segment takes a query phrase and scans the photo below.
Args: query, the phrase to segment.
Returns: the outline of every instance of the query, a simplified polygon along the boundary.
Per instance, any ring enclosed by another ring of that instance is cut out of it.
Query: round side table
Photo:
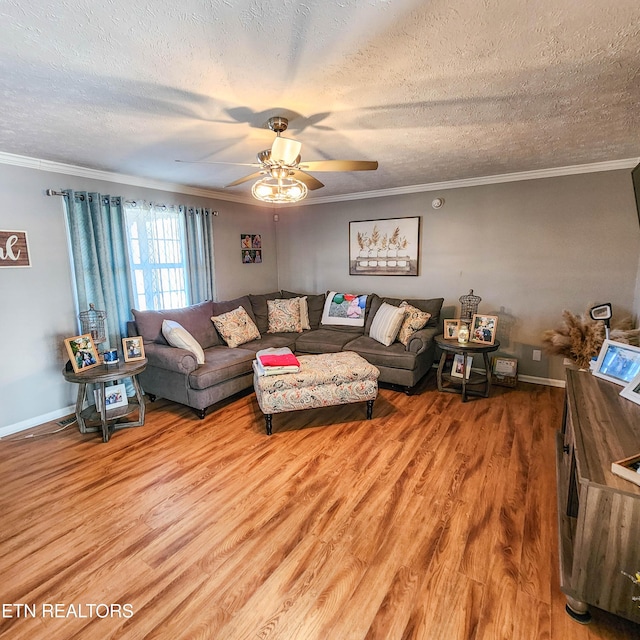
[[[144,426],[145,406],[141,388],[136,376],[146,368],[147,358],[137,361],[120,363],[112,365],[100,365],[85,371],[76,372],[63,369],[63,376],[67,381],[79,384],[75,413],[80,433],[102,431],[103,442],[108,442],[112,430],[120,428]],[[105,399],[105,383],[114,382],[125,378],[131,378],[135,393],[135,399],[131,398],[126,406],[113,409],[107,409],[103,400],[100,410],[86,398],[86,389],[88,384],[97,384],[100,390],[101,397]],[[118,422],[123,418],[138,410],[138,420]],[[90,403],[88,407],[83,409],[86,400]]]
[[[489,396],[491,385],[491,369],[488,354],[497,350],[501,344],[497,341],[490,345],[476,342],[460,343],[456,340],[445,339],[443,335],[435,336],[435,342],[442,352],[437,372],[437,389],[442,392],[461,393],[463,402],[467,401],[467,396],[473,395],[485,397]],[[444,373],[444,368],[448,353],[462,356],[462,366],[458,376],[448,373]],[[467,373],[467,357],[472,357],[476,354],[482,354],[485,368],[484,375],[473,372]],[[443,382],[449,383],[444,386]]]

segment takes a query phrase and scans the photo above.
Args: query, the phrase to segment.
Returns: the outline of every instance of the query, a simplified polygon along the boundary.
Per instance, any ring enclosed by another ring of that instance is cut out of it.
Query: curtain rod
[[[168,205],[161,203],[152,203],[150,205],[154,207],[165,209],[172,208],[182,208],[190,213],[199,208],[199,207],[188,207],[184,205],[175,205],[177,204]],[[61,191],[57,191],[53,189],[46,189],[45,194],[48,196],[60,196],[67,197],[68,193]],[[137,206],[138,202],[134,200],[128,200],[124,203],[130,205]],[[205,211],[205,215],[209,215],[209,207],[200,207]],[[216,210],[211,211],[212,215],[217,217],[220,213]]]

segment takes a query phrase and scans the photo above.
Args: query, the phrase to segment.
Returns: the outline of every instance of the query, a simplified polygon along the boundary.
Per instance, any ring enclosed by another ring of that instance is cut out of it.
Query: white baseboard
[[[566,387],[566,382],[563,380],[554,379],[523,375],[518,375],[518,380],[524,382],[562,388]]]
[[[0,427],[0,438],[29,429],[43,424],[69,415],[75,413],[75,405],[70,405],[70,406],[42,415],[34,417],[24,421],[3,427]]]

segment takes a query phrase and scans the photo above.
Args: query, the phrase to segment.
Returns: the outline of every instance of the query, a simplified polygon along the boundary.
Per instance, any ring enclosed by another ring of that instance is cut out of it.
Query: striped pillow
[[[405,317],[405,309],[391,305],[387,303],[382,303],[375,315],[369,333],[370,337],[386,346],[390,346],[395,340]]]

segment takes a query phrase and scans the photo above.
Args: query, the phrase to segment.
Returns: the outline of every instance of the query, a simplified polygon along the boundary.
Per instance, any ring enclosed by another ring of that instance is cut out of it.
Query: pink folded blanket
[[[285,366],[300,366],[300,363],[294,354],[290,353],[291,354],[285,354],[273,355],[267,354],[259,355],[258,358],[263,367],[278,366],[278,367]]]

